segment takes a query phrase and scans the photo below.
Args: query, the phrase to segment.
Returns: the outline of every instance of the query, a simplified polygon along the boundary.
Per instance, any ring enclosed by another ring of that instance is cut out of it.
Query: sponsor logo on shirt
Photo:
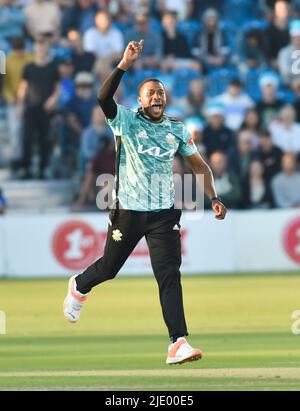
[[[175,151],[176,150],[172,149],[165,151],[162,152],[160,147],[158,147],[156,146],[144,149],[143,147],[144,146],[140,144],[138,147],[138,153],[141,154],[147,154],[151,156],[160,157],[158,158],[170,156],[169,157],[170,159],[174,155]]]

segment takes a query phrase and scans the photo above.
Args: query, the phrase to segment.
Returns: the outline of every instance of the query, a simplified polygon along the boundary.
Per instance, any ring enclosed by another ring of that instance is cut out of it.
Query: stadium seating
[[[206,93],[208,97],[215,97],[225,91],[231,79],[240,77],[239,76],[239,74],[236,69],[232,68],[227,68],[223,67],[225,68],[220,68],[212,70],[207,76],[207,89]]]

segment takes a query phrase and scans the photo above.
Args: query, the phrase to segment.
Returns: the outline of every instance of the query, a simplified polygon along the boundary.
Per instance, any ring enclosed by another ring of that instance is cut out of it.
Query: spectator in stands
[[[292,80],[291,87],[296,97],[294,104],[294,106],[296,113],[296,120],[299,124],[300,122],[300,77],[296,77]]]
[[[60,86],[59,96],[59,100],[58,104],[59,108],[64,109],[73,97],[75,92],[74,82],[73,78],[74,68],[71,58],[67,58],[60,60],[58,64],[58,68],[60,79],[59,88]]]
[[[218,100],[224,107],[225,125],[229,128],[234,131],[238,130],[242,123],[243,122],[246,110],[253,107],[255,105],[251,99],[247,94],[243,92],[243,87],[242,82],[236,78],[231,80],[226,91],[221,95],[217,97]]]
[[[206,108],[205,113],[208,123],[205,127],[203,131],[203,143],[205,147],[206,151],[207,157],[210,157],[213,152],[221,150],[228,154],[235,146],[235,143],[232,131],[224,125],[224,107],[217,103],[209,103]]]
[[[163,44],[162,35],[158,31],[154,31],[150,29],[149,15],[147,14],[137,13],[135,16],[135,27],[127,32],[125,36],[125,42],[126,44],[132,41],[139,41],[140,39],[144,39],[143,52],[140,59],[135,63],[135,70],[141,69],[143,67],[153,68],[159,66],[161,60],[163,56]]]
[[[229,168],[243,181],[248,174],[250,165],[254,157],[254,149],[255,145],[253,136],[251,131],[247,130],[240,130],[237,135],[237,143],[236,150],[231,150],[228,160]]]
[[[191,0],[158,0],[157,3],[159,10],[162,15],[170,10],[172,13],[176,13],[177,16],[180,21],[184,20],[190,16],[191,16],[194,10],[193,5],[193,1]]]
[[[261,119],[261,121],[264,127],[267,127],[272,120],[278,118],[280,108],[282,107],[283,103],[277,96],[278,82],[278,78],[275,74],[271,73],[266,73],[260,77],[259,82],[261,93],[261,100],[257,103],[256,108]]]
[[[9,48],[9,43],[13,37],[23,37],[23,29],[26,21],[26,17],[21,9],[15,6],[13,0],[0,0],[0,49],[7,51]]]
[[[27,30],[30,36],[36,41],[41,39],[41,35],[45,34],[52,35],[56,37],[59,37],[61,29],[61,15],[60,10],[58,6],[55,2],[51,2],[44,0],[34,0],[26,6],[24,10],[25,15],[27,20],[26,24]]]
[[[291,22],[289,31],[290,35],[290,43],[279,51],[277,62],[280,73],[285,84],[289,84],[292,79],[299,74],[297,70],[293,70],[293,68],[297,62],[295,58],[294,52],[300,49],[300,18],[299,20],[295,20]]]
[[[112,141],[111,136],[107,136],[102,138],[103,145],[96,155],[91,159],[87,166],[87,171],[82,183],[79,194],[78,198],[74,205],[74,211],[81,211],[87,203],[89,199],[92,204],[95,205],[95,191],[93,188],[96,186],[95,181],[97,177],[103,174],[108,174],[113,176],[115,172],[115,151],[114,144]],[[105,187],[105,189],[111,192],[113,188],[112,186],[110,187]],[[111,179],[110,183],[114,184],[114,179]]]
[[[196,78],[191,80],[189,87],[189,92],[187,98],[185,102],[187,106],[187,111],[188,115],[196,115],[201,116],[203,107],[205,102],[205,96],[204,91],[205,93],[204,80],[201,78]]]
[[[1,187],[0,188],[0,216],[2,213],[2,215],[6,212],[7,206],[7,202],[3,194]]]
[[[252,29],[245,32],[244,38],[240,52],[241,68],[244,70],[243,64],[245,64],[249,67],[255,67],[260,66],[264,63],[266,59],[265,46],[264,38],[261,30],[257,29]]]
[[[48,59],[49,49],[45,43],[37,42],[34,47],[34,61],[25,66],[22,80],[19,87],[18,94],[19,111],[24,112],[23,157],[23,162],[25,170],[25,178],[31,178],[31,159],[36,135],[37,137],[40,159],[39,168],[39,177],[44,178],[45,169],[47,165],[50,152],[49,141],[49,124],[51,114],[56,107],[59,96],[59,75],[56,64]]]
[[[32,54],[26,51],[24,38],[20,37],[16,37],[12,39],[12,52],[7,56],[6,63],[6,75],[4,76],[3,93],[7,106],[7,115],[10,146],[10,155],[11,165],[13,169],[18,168],[22,156],[21,145],[21,119],[17,112],[17,96],[18,90],[23,74],[24,67],[30,62],[31,62],[33,58]]]
[[[241,207],[254,209],[255,208],[270,208],[272,204],[272,198],[271,193],[268,186],[265,181],[264,176],[264,170],[263,166],[261,162],[257,160],[252,160],[249,166],[249,173],[245,177],[242,183],[242,196]]]
[[[82,134],[84,129],[88,127],[90,124],[93,108],[95,104],[95,96],[93,92],[93,85],[94,79],[92,74],[87,72],[81,72],[76,75],[74,82],[75,82],[75,94],[66,107],[66,121],[68,128],[66,134],[63,139],[63,145],[71,144],[73,147],[73,152],[75,155],[80,142],[80,137]]]
[[[289,10],[288,11],[289,6],[286,1],[276,1],[274,7],[274,14],[271,22],[267,29],[266,28],[265,36],[267,44],[267,55],[272,67],[277,68],[277,59],[279,50],[287,46],[289,42],[288,18]]]
[[[286,105],[281,108],[279,115],[279,119],[272,122],[269,127],[274,145],[280,148],[284,152],[293,152],[295,153],[300,152],[300,124],[295,122],[296,118],[296,113],[294,107],[291,105]]]
[[[202,140],[203,138],[203,134],[204,124],[200,117],[194,116],[193,116],[186,118],[185,123],[185,124],[193,140],[196,145],[198,150],[201,154],[205,154],[206,150]]]
[[[186,39],[182,34],[178,32],[176,26],[177,22],[176,13],[170,11],[166,11],[162,17],[163,35],[163,49],[164,57],[169,58],[190,58],[192,57],[190,49]]]
[[[216,190],[221,197],[225,204],[231,209],[238,208],[241,198],[241,193],[239,180],[237,176],[232,172],[228,170],[228,160],[226,154],[220,151],[215,151],[210,157],[210,165],[214,174]]]
[[[229,51],[226,40],[224,32],[220,29],[219,22],[219,15],[217,11],[213,8],[209,8],[203,13],[202,19],[203,27],[199,37],[200,59],[206,69],[209,70],[213,68],[220,67],[224,65]]]
[[[83,47],[83,41],[82,36],[80,32],[76,30],[70,30],[67,34],[68,41],[70,46],[72,50],[72,61],[74,68],[74,72],[75,76],[78,72],[86,71],[84,72],[91,72],[96,61],[95,56],[93,52],[85,51]]]
[[[281,208],[285,208],[300,207],[300,172],[297,171],[296,159],[294,153],[285,153],[282,158],[282,171],[276,175],[272,180],[271,185],[274,199],[276,207]]]
[[[281,170],[281,166],[282,152],[279,148],[273,145],[272,136],[268,129],[262,129],[260,132],[260,142],[255,155],[258,160],[263,164],[264,170],[264,178],[267,184],[269,185],[272,178]]]
[[[71,8],[69,5],[62,10],[62,29],[63,35],[66,35],[69,30],[77,30],[82,33],[85,33],[86,31],[94,26],[94,21],[95,15],[97,11],[97,7],[92,0],[71,0]]]
[[[86,128],[84,130],[80,139],[80,154],[81,170],[85,175],[86,169],[86,164],[95,156],[98,151],[103,149],[104,144],[103,139],[110,137],[113,143],[113,136],[110,127],[106,124],[104,115],[102,111],[98,106],[94,106],[92,114],[92,120],[90,125]]]
[[[109,14],[106,11],[102,10],[96,13],[95,19],[95,23],[96,27],[89,28],[84,34],[83,41],[83,46],[85,51],[94,53],[97,58],[105,59],[111,63],[119,60],[124,47],[124,41],[122,33],[118,29],[113,27],[111,21]]]
[[[245,130],[250,131],[253,139],[254,147],[258,146],[259,142],[259,132],[261,128],[261,120],[256,109],[254,108],[249,108],[245,113],[244,121],[243,121],[241,125],[240,130]]]

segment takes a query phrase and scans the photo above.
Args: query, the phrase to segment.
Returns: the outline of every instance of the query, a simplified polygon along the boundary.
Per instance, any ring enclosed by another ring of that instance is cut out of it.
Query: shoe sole
[[[79,320],[72,320],[68,317],[66,316],[65,311],[65,303],[63,303],[63,314],[65,319],[69,322],[73,324],[77,322]]]
[[[183,364],[187,362],[198,361],[196,360],[202,359],[203,355],[203,353],[199,350],[195,350],[191,355],[181,360],[172,362],[167,362],[168,365],[179,365]]]
[[[66,316],[65,313],[65,301],[67,298],[70,292],[71,283],[73,279],[73,277],[76,278],[74,277],[76,276],[72,276],[69,280],[68,285],[68,291],[67,296],[64,301],[63,304],[63,314],[65,319],[69,322],[73,324],[77,322],[79,320],[73,320]]]

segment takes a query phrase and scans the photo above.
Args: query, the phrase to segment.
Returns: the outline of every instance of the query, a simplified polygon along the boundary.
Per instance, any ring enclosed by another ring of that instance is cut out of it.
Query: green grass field
[[[0,310],[5,311],[7,319],[7,335],[0,335],[0,389],[113,390],[294,390],[300,390],[300,335],[293,335],[291,331],[292,320],[291,315],[294,310],[300,310],[300,275],[284,273],[280,275],[259,275],[183,277],[185,304],[191,344],[201,348],[205,355],[201,361],[170,367],[165,364],[167,346],[169,342],[161,314],[156,284],[154,278],[118,278],[94,289],[78,324],[70,324],[62,318],[62,304],[67,284],[67,280],[0,280]]]

